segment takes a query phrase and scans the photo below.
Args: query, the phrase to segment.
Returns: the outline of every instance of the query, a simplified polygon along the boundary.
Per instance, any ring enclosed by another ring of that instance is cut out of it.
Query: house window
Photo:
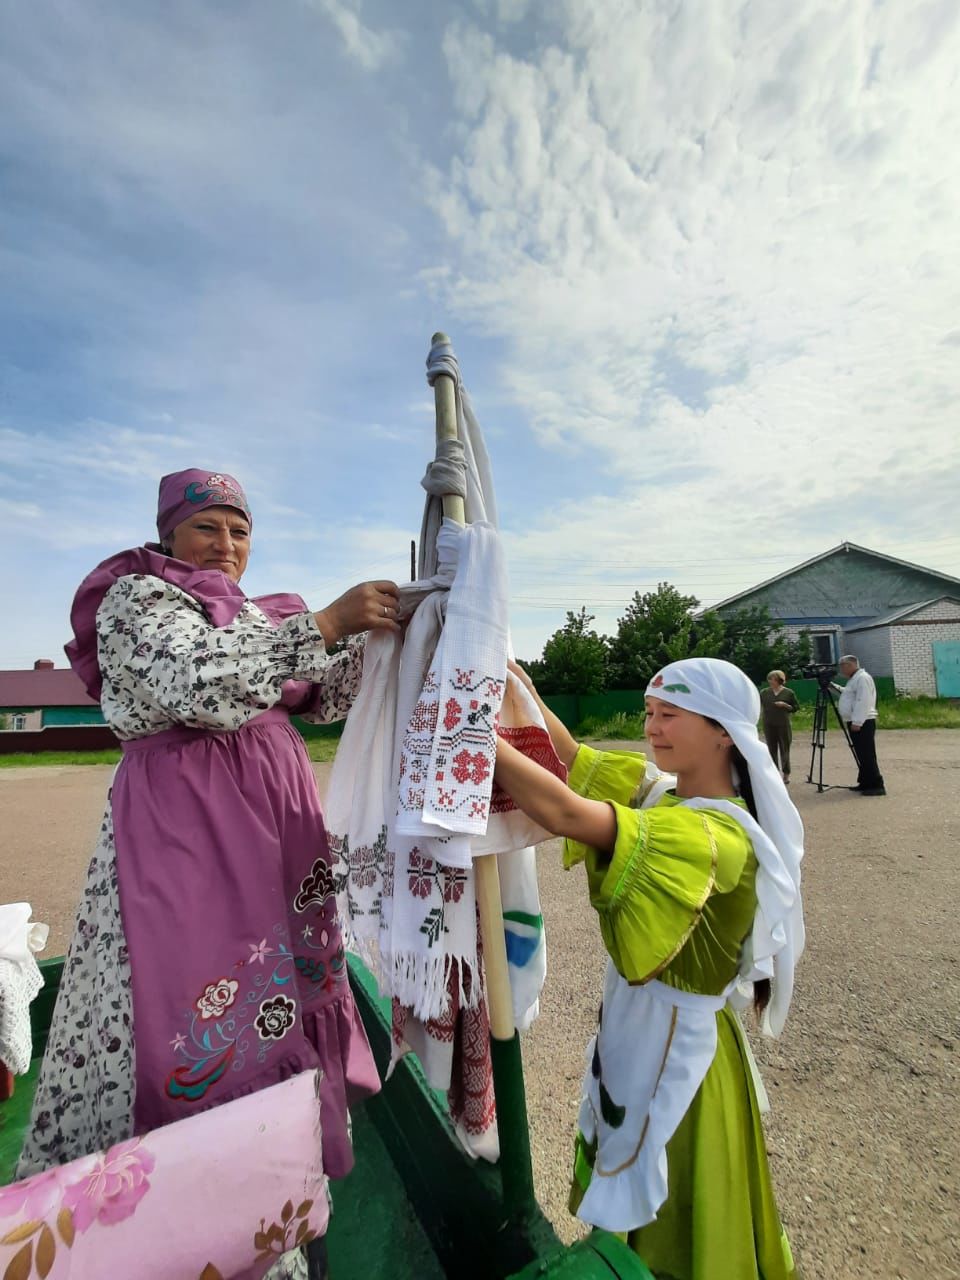
[[[26,730],[27,724],[27,717],[22,714],[14,714],[11,718],[11,728],[15,731],[22,731]]]
[[[827,665],[833,663],[835,656],[834,632],[815,632],[810,635],[811,643],[811,659],[813,663]]]

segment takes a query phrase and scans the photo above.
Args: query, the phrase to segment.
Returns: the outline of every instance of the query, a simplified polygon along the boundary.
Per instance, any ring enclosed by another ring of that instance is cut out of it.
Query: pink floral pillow
[[[0,1275],[10,1280],[100,1280],[106,1275],[136,1277],[140,1280],[225,1280],[229,1277],[259,1280],[282,1253],[326,1232],[329,1203],[322,1162],[317,1090],[320,1072],[311,1070],[285,1082],[0,1189]]]

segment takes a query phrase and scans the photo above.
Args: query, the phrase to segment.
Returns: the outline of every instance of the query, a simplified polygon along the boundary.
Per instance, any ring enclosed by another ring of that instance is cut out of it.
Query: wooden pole
[[[494,854],[475,858],[474,873],[484,960],[488,1013],[491,1032],[491,1058],[500,1145],[500,1168],[504,1207],[508,1221],[517,1229],[537,1210],[534,1186],[519,1035],[515,1030],[506,949],[498,861]],[[452,378],[443,374],[435,380],[436,441],[458,438],[455,385]],[[457,495],[445,495],[442,500],[444,516],[465,524],[464,500]],[[432,345],[449,344],[448,336],[440,332],[433,335]]]
[[[476,859],[474,864],[476,896],[479,910],[489,1017],[492,1037],[499,1041],[512,1040],[515,1032],[504,932],[499,876],[496,856],[488,855]],[[435,379],[436,441],[458,438],[455,385],[451,377],[443,375]],[[458,495],[445,495],[442,499],[443,515],[463,525],[465,521],[464,499]],[[433,334],[432,345],[451,343],[447,335],[440,332]]]

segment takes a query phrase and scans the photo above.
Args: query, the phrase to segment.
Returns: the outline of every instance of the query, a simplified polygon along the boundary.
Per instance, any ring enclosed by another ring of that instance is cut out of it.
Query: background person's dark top
[[[784,685],[778,692],[769,687],[760,690],[760,695],[764,727],[781,728],[789,725],[791,715],[797,710],[799,705],[795,693]],[[774,706],[775,701],[781,701],[790,703],[790,710]]]

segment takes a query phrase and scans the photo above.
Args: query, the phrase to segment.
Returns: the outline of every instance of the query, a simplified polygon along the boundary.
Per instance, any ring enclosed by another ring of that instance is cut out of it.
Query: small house
[[[762,606],[794,636],[809,632],[814,663],[834,664],[843,653],[853,653],[874,677],[892,677],[898,693],[960,698],[960,579],[846,541],[837,546],[714,606],[721,617],[751,606]]]
[[[52,661],[40,658],[30,670],[0,670],[0,751],[34,751],[55,748],[116,746],[116,740],[105,724],[99,704],[89,696],[79,677],[69,668],[55,668]]]

